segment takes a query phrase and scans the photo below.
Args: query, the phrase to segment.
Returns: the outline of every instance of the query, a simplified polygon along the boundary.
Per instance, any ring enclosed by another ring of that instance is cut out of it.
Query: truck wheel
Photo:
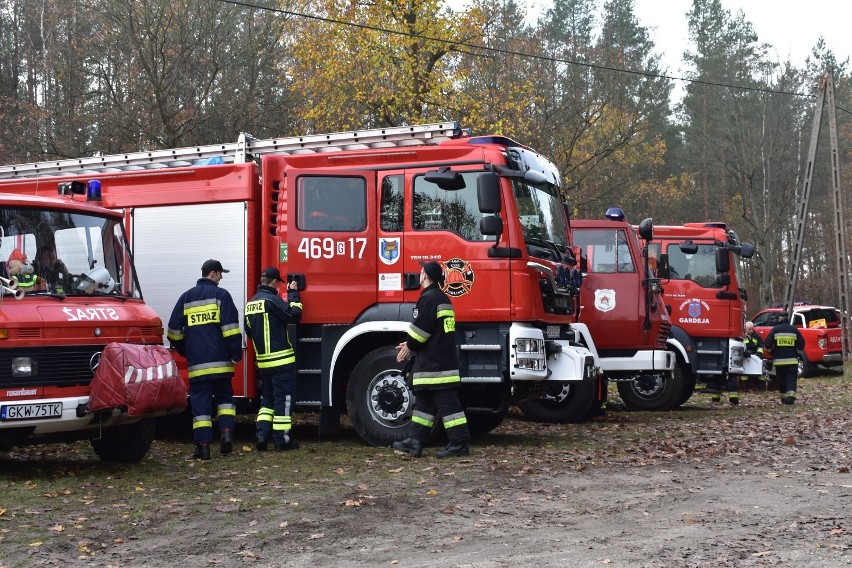
[[[678,359],[673,370],[673,374],[678,373],[682,376],[683,386],[681,394],[675,407],[679,407],[688,401],[691,397],[695,390],[696,384],[696,376]],[[676,382],[679,379],[675,379]]]
[[[632,381],[620,381],[617,385],[620,396],[627,407],[631,410],[640,410],[663,411],[672,409],[676,406],[684,390],[684,377],[682,373],[673,371],[670,377],[659,375],[645,375],[638,377]]]
[[[527,419],[539,422],[564,423],[574,423],[581,422],[587,419],[594,403],[596,391],[596,381],[565,382],[557,381],[548,381],[546,387],[546,393],[539,398],[523,400],[517,404]]]
[[[140,461],[148,452],[155,436],[155,422],[151,419],[144,419],[131,424],[104,429],[100,438],[91,440],[91,444],[95,452],[102,461],[117,463],[132,463]]]
[[[490,413],[466,413],[468,428],[472,436],[477,436],[486,434],[497,428],[504,420],[506,412],[492,414]]]
[[[368,353],[355,367],[350,377],[346,392],[348,415],[354,427],[360,436],[372,446],[389,446],[392,442],[403,439],[406,435],[414,405],[414,396],[401,373],[401,364],[396,362],[396,351],[393,346],[385,346]]]
[[[817,374],[818,370],[818,365],[812,363],[805,358],[801,354],[798,357],[798,376],[802,378],[806,378],[811,377]]]

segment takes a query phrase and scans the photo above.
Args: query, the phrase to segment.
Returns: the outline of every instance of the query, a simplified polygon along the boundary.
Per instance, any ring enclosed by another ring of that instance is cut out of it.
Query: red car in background
[[[817,373],[819,364],[825,367],[843,366],[841,327],[841,320],[838,310],[832,307],[806,304],[795,304],[791,323],[800,330],[805,340],[805,348],[799,355],[799,377],[809,377]],[[755,327],[755,331],[765,340],[773,326],[780,322],[785,315],[782,307],[764,309],[756,314],[751,320]]]

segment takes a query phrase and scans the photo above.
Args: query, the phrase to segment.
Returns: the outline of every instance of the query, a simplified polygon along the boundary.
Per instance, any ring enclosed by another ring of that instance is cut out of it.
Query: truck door
[[[301,323],[351,323],[366,309],[377,302],[377,263],[378,247],[376,235],[376,173],[367,171],[309,168],[287,168],[288,216],[286,243],[286,255],[281,255],[289,275],[304,275],[306,286],[301,297],[306,307]]]
[[[480,233],[479,224],[484,215],[479,210],[477,198],[477,181],[482,171],[463,172],[464,187],[457,189],[443,189],[425,179],[424,174],[431,169],[406,170],[406,197],[405,206],[406,226],[405,239],[402,245],[402,259],[404,272],[420,275],[420,261],[436,260],[443,267],[446,280],[443,288],[453,302],[457,321],[470,321],[472,317],[479,321],[506,321],[510,319],[510,274],[508,258],[489,258],[489,250],[495,243],[495,236],[484,236]],[[416,287],[405,291],[405,301],[416,302],[420,293]],[[500,245],[504,247],[508,246],[508,230],[502,235]]]

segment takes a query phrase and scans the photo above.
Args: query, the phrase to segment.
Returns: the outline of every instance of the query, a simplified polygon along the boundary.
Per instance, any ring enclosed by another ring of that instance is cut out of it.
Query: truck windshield
[[[112,218],[70,211],[20,207],[0,209],[0,276],[10,281],[14,277],[18,289],[27,294],[60,294],[66,296],[105,296],[127,298],[140,298],[141,294],[135,276],[129,251],[121,223]],[[3,287],[3,295],[14,293],[9,284]]]
[[[558,248],[560,253],[564,253],[567,245],[567,226],[565,212],[558,189],[552,184],[533,185],[517,179],[513,179],[513,189],[517,204],[523,235],[530,255],[542,258],[554,259],[554,245]]]
[[[697,251],[693,254],[684,253],[680,248],[679,244],[670,244],[667,249],[670,270],[669,279],[690,280],[704,287],[712,287],[719,288],[723,286],[717,279],[715,254],[718,247],[714,244],[697,244]],[[731,268],[735,270],[736,263],[732,263]]]

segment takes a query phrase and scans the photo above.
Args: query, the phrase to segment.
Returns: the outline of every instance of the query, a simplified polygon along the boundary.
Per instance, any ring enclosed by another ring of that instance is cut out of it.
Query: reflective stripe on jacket
[[[767,337],[765,344],[765,348],[772,356],[774,365],[778,366],[793,365],[798,365],[798,352],[804,349],[805,341],[802,335],[796,327],[788,323],[782,323],[773,327]]]
[[[455,322],[453,306],[450,300],[437,284],[433,283],[422,291],[414,312],[414,320],[409,326],[406,344],[415,354],[415,360],[412,369],[412,386],[415,390],[426,388],[442,388],[460,385],[460,378],[455,333]]]
[[[194,287],[182,294],[175,305],[168,323],[167,336],[171,344],[179,353],[187,358],[189,379],[231,377],[235,371],[232,361],[242,360],[242,337],[239,325],[239,315],[230,293],[209,278],[200,278]]]
[[[288,301],[285,303],[274,288],[260,284],[255,295],[246,303],[244,321],[245,329],[253,344],[258,367],[262,373],[270,373],[284,366],[295,363],[295,353],[288,334],[287,325],[291,323],[298,323],[302,313],[302,304],[297,290],[288,290]]]

